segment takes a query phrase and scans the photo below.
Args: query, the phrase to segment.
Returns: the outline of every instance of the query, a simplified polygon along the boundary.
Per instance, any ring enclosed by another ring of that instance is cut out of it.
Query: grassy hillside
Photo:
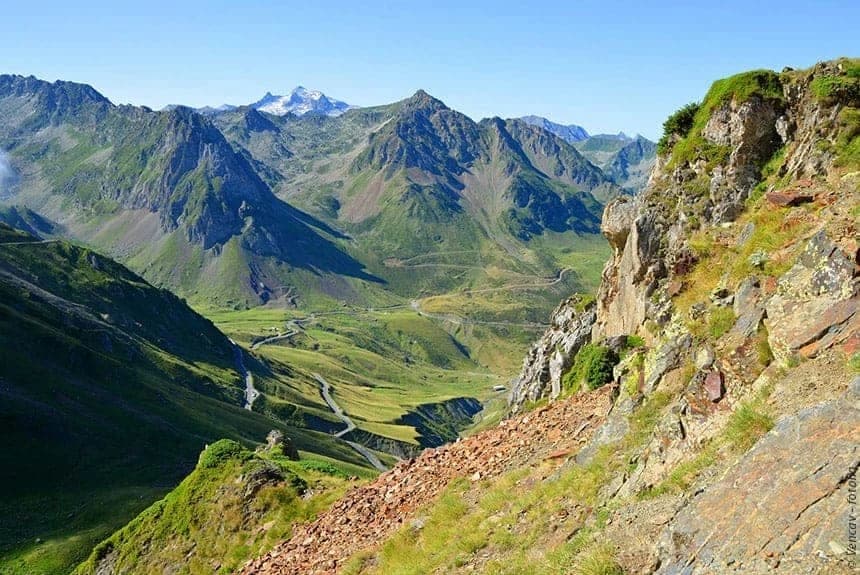
[[[184,573],[194,574],[231,573],[246,560],[270,549],[276,542],[289,535],[293,522],[311,520],[319,510],[326,508],[349,487],[348,477],[367,473],[358,468],[321,459],[288,460],[277,447],[271,451],[250,452],[234,441],[222,440],[207,447],[202,453],[194,470],[168,495],[148,508],[127,525],[99,544],[85,561],[74,571],[75,575],[89,575],[108,565],[116,572],[152,573],[163,572],[182,564]]]
[[[0,224],[0,420],[4,431],[0,440],[0,488],[0,571],[7,573],[64,573],[96,543],[172,487],[190,470],[202,445],[227,436],[249,444],[262,441],[269,429],[282,428],[302,449],[362,463],[353,452],[322,434],[284,425],[272,419],[242,409],[242,381],[233,364],[233,350],[228,340],[207,320],[193,312],[171,293],[154,287],[116,263],[93,252],[59,241],[40,242],[31,236]]]
[[[298,332],[291,338],[255,348],[253,354],[270,369],[257,386],[266,394],[256,409],[278,416],[300,408],[304,413],[329,421],[332,414],[321,398],[316,373],[331,382],[334,398],[362,431],[417,447],[421,442],[421,430],[401,419],[421,406],[461,397],[473,397],[483,400],[493,397],[492,386],[505,380],[480,362],[481,355],[467,346],[473,341],[455,329],[450,333],[432,319],[419,316],[408,304],[386,309],[342,308],[336,311],[311,314],[264,308],[234,312],[205,312],[231,337],[250,346],[276,333]],[[520,345],[495,339],[507,350],[519,352]],[[343,424],[335,423],[334,429],[343,429]]]

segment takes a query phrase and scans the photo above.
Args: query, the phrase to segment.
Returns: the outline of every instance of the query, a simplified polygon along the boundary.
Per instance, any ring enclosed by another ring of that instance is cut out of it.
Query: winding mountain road
[[[314,373],[313,376],[319,384],[322,397],[335,416],[346,424],[346,428],[336,433],[335,437],[343,441],[363,457],[376,469],[382,472],[389,470],[384,463],[368,448],[356,442],[346,440],[342,437],[357,428],[355,424],[335,401],[331,394],[331,386],[321,375]],[[233,346],[236,360],[236,365],[246,384],[245,399],[245,409],[251,410],[254,402],[261,393],[255,389],[253,375],[245,368],[241,347],[231,339],[229,340]],[[292,330],[286,334],[270,337],[253,345],[251,349],[257,349],[261,346],[291,337],[296,334],[298,330]]]
[[[573,271],[570,267],[561,269],[555,278],[543,278],[538,282],[519,284],[515,284],[504,286],[489,288],[482,288],[470,290],[466,290],[456,293],[463,294],[487,293],[501,291],[508,291],[518,289],[536,289],[555,285],[563,281],[565,273]]]
[[[245,384],[245,403],[243,407],[247,410],[251,411],[255,400],[259,397],[260,393],[254,386],[254,381],[253,376],[249,370],[245,367],[242,348],[233,340],[229,339],[233,347],[236,364],[237,369],[242,377]]]
[[[261,346],[274,343],[278,341],[289,339],[299,332],[296,330],[292,330],[288,332],[283,334],[279,334],[262,340],[252,344],[251,347],[252,350],[258,350]]]
[[[60,240],[54,239],[42,239],[44,240],[27,241],[5,242],[0,243],[0,247],[5,246],[11,246],[34,245],[42,245],[54,243],[59,243]]]
[[[495,321],[475,320],[448,313],[444,314],[439,314],[422,311],[420,300],[412,300],[410,303],[412,309],[420,316],[432,319],[454,323],[460,325],[486,325],[495,326],[518,327],[542,330],[546,329],[549,325],[535,322],[517,322]]]
[[[347,427],[334,435],[341,439],[362,456],[376,469],[383,472],[389,470],[379,459],[374,453],[364,446],[355,442],[342,439],[344,435],[356,429],[356,426],[349,416],[346,415],[340,406],[336,403],[331,395],[331,385],[320,375],[314,372],[313,377],[319,384],[322,397],[337,418],[344,422]]]

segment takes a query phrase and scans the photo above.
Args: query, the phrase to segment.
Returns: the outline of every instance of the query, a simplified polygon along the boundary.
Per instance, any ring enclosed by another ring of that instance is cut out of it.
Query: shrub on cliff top
[[[671,147],[672,156],[669,165],[675,166],[701,158],[713,166],[726,160],[730,150],[725,146],[720,146],[704,140],[702,133],[714,111],[721,106],[733,100],[739,103],[744,102],[754,97],[772,101],[784,101],[782,84],[778,74],[770,70],[754,70],[725,78],[714,82],[702,102],[695,111],[692,122],[683,139]]]
[[[696,114],[698,111],[700,104],[696,102],[691,102],[682,107],[669,116],[663,125],[663,134],[658,142],[657,149],[659,154],[667,153],[671,147],[669,142],[672,136],[676,135],[682,138],[686,136],[692,128]]]

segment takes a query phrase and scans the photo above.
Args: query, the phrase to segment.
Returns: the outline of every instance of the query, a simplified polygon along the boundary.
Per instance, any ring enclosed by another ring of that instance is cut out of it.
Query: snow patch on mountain
[[[332,116],[337,116],[354,107],[344,102],[329,97],[317,90],[310,90],[300,86],[287,95],[275,95],[268,93],[261,99],[250,106],[261,111],[277,115],[284,115],[291,113],[298,115],[303,115],[308,113]]]

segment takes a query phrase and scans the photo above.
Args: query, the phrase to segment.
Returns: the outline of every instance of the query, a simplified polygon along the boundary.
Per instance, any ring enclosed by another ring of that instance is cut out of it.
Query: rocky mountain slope
[[[309,573],[337,571],[352,554],[390,535],[417,515],[417,511],[432,501],[459,479],[466,478],[472,482],[492,480],[517,467],[546,460],[557,460],[566,456],[587,439],[602,421],[609,407],[609,393],[598,393],[589,397],[587,402],[557,404],[525,417],[506,421],[498,427],[456,443],[425,451],[416,459],[403,462],[373,482],[350,491],[314,522],[300,526],[288,542],[273,550],[265,559],[252,561],[243,568],[242,573]]]
[[[628,517],[644,505],[623,501],[632,494],[672,502],[662,526],[653,530],[651,545],[642,542],[640,552],[651,558],[637,568],[666,573],[848,572],[846,488],[860,461],[854,438],[858,433],[858,342],[860,337],[857,224],[860,195],[858,144],[860,93],[860,68],[857,60],[840,60],[804,71],[752,72],[717,82],[684,127],[667,121],[666,148],[645,194],[633,200],[618,200],[607,207],[601,227],[614,248],[596,303],[581,312],[565,304],[554,314],[554,329],[534,346],[512,395],[512,411],[522,411],[529,401],[562,393],[566,371],[576,364],[576,351],[591,345],[618,346],[617,339],[638,334],[647,347],[626,357],[613,371],[620,387],[616,410],[634,414],[638,403],[663,389],[675,389],[661,428],[650,442],[657,450],[646,454],[632,471],[616,476],[609,501],[621,502]],[[725,444],[744,438],[743,443],[733,453]],[[630,554],[617,540],[619,554]],[[621,434],[608,425],[607,436]]]
[[[856,438],[860,432],[860,295],[857,223],[860,205],[860,61],[843,59],[800,71],[746,73],[715,82],[703,101],[668,118],[657,166],[643,195],[612,201],[604,214],[601,229],[614,248],[595,302],[576,297],[557,308],[548,334],[535,344],[511,393],[512,419],[497,430],[425,455],[348,494],[329,514],[298,528],[298,536],[246,568],[246,573],[393,573],[397,572],[494,573],[852,573],[856,566],[850,537],[852,492],[860,460]],[[519,448],[493,444],[494,432],[534,453],[566,441],[550,458],[530,459],[499,475],[494,462]],[[558,429],[552,413],[564,408],[580,415],[594,409],[594,401],[609,401],[593,424]],[[467,449],[473,439],[486,452],[476,467],[470,457],[439,470],[434,461]],[[338,532],[353,533],[352,516],[376,526],[345,551]],[[539,431],[527,438],[508,431],[507,425]],[[430,493],[416,502],[401,493]],[[534,405],[557,398],[548,408]],[[439,492],[438,472],[447,488]]]
[[[60,224],[59,232],[98,247],[140,271],[144,276],[181,294],[219,304],[265,301],[274,295],[292,269],[300,277],[316,282],[320,275],[373,279],[334,242],[338,233],[275,197],[248,160],[235,152],[217,128],[204,117],[184,107],[158,113],[147,109],[114,105],[89,86],[65,82],[47,83],[31,77],[1,76],[0,81],[0,143],[19,179],[5,199],[23,204]]]

